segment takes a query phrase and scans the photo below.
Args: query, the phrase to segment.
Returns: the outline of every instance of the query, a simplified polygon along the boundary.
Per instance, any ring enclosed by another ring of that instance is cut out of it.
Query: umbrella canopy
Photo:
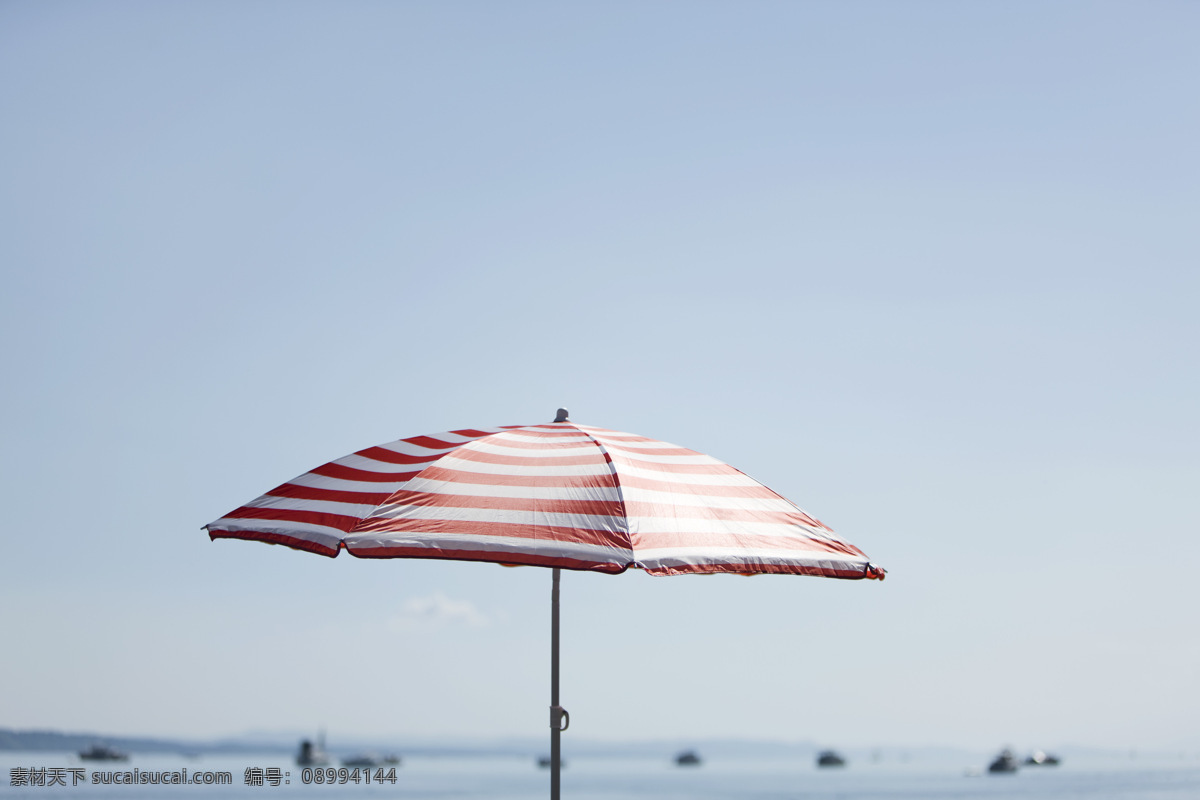
[[[206,526],[211,538],[240,538],[278,544],[333,557],[342,549],[364,558],[441,558],[619,573],[633,567],[655,575],[694,573],[791,573],[850,579],[885,577],[860,550],[788,500],[729,465],[704,454],[645,437],[572,423],[561,410],[558,421],[548,424],[460,430],[403,439],[359,451],[306,472]]]
[[[562,408],[553,424],[458,430],[404,439],[362,450],[300,475],[206,526],[211,538],[240,538],[284,545],[332,557],[344,550],[363,558],[433,558],[544,566],[553,568],[551,615],[551,799],[560,798],[560,735],[569,725],[569,716],[559,703],[559,584],[561,568],[619,574],[632,567],[657,575],[696,573],[788,573],[848,579],[881,578],[886,574],[859,550],[791,502],[727,464],[697,452],[641,436],[574,424]]]

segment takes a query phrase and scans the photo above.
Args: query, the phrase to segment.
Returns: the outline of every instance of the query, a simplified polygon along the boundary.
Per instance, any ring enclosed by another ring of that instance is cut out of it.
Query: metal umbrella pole
[[[551,677],[551,696],[550,717],[551,739],[551,800],[560,800],[561,732],[566,730],[569,725],[569,713],[559,705],[559,620],[560,568],[554,566],[552,581]]]

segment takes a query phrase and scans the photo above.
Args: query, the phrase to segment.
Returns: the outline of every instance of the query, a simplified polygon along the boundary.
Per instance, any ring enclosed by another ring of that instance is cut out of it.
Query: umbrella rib
[[[626,523],[623,531],[631,557],[631,565],[636,565],[634,549],[629,529],[627,506],[619,475],[615,467],[611,456],[602,442],[577,425],[571,424],[574,428],[587,437],[603,454],[613,479],[616,490],[621,513],[619,518]]]

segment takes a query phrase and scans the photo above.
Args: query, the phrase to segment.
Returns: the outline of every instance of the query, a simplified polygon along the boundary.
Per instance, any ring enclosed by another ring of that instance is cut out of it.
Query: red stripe
[[[586,433],[573,426],[562,426],[552,425],[550,426],[503,426],[506,431],[525,436],[551,439],[565,437],[579,437],[581,433]]]
[[[829,532],[833,534],[833,529],[814,517],[802,511],[803,516],[810,520],[813,525]]]
[[[511,432],[516,436],[523,438],[530,438],[530,437],[552,441],[557,439],[572,438],[585,442],[591,439],[586,433],[576,428],[568,428],[552,430],[541,428],[524,428]]]
[[[626,443],[649,443],[670,444],[647,437],[599,428],[593,428],[588,430],[580,429],[592,436],[603,443],[611,442]]]
[[[392,491],[373,493],[318,488],[288,483],[268,492],[268,496],[358,504],[375,506],[384,502],[392,495]]]
[[[481,522],[468,520],[388,519],[371,517],[364,520],[350,534],[370,533],[374,534],[389,533],[415,534],[432,540],[442,535],[459,535],[549,541],[631,549],[625,533],[558,526],[538,525],[518,523]]]
[[[537,487],[542,488],[614,488],[618,485],[613,475],[608,473],[585,475],[547,476],[527,476],[466,472],[434,466],[421,472],[420,477],[424,479],[468,485]]]
[[[647,574],[655,576],[663,576],[687,574],[717,574],[721,573],[746,574],[782,574],[801,575],[854,580],[872,577],[865,569],[837,569],[811,565],[731,563],[667,566],[644,569]]]
[[[594,465],[603,462],[600,449],[585,455],[560,456],[555,454],[552,450],[544,451],[544,455],[529,457],[497,454],[464,448],[454,452],[453,457],[473,462],[495,464],[510,466],[526,466],[549,467]]]
[[[332,558],[338,556],[339,548],[331,547],[306,540],[299,539],[276,533],[259,531],[231,531],[220,529],[209,529],[210,540],[228,538],[262,542],[287,546],[295,549],[318,554]]]
[[[429,449],[440,450],[450,450],[461,446],[467,442],[449,442],[430,436],[419,436],[401,440],[401,441]]]
[[[565,498],[548,499],[462,495],[420,491],[400,490],[393,495],[387,505],[397,505],[423,507],[462,508],[526,511],[534,513],[554,513],[610,516],[620,518],[624,516],[621,502],[613,500],[592,500]]]
[[[351,481],[390,483],[399,485],[417,476],[421,471],[397,472],[377,472],[358,469],[334,463],[328,463],[312,470],[308,474]]]
[[[478,438],[495,435],[497,431],[485,431],[474,429],[462,429],[460,430],[449,431],[453,434],[473,438]]]
[[[226,515],[225,518],[238,519],[258,519],[296,522],[326,526],[346,532],[359,523],[359,517],[318,512],[275,508],[242,507]]]
[[[405,465],[416,464],[426,464],[437,460],[445,455],[444,453],[417,455],[401,453],[379,446],[357,451],[354,455],[363,457],[382,462]]]
[[[508,434],[499,434],[488,441],[487,445],[494,445],[512,449],[533,450],[546,450],[576,448],[589,448],[599,453],[599,448],[595,442],[586,438],[576,438],[569,441],[553,440],[530,440],[526,437],[519,437]]]
[[[533,554],[487,551],[439,548],[387,547],[367,547],[357,548],[352,544],[348,544],[347,551],[359,558],[404,558],[437,559],[495,563],[507,566],[528,566],[557,567],[571,570],[600,572],[610,574],[618,574],[628,569],[629,565],[561,557],[541,556]]]

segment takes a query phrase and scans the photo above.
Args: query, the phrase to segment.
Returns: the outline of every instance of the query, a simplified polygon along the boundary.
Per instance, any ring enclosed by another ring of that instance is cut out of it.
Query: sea
[[[846,767],[821,769],[795,759],[748,757],[704,760],[700,766],[680,767],[661,757],[582,756],[568,761],[561,772],[562,800],[1028,800],[1200,800],[1200,757],[1179,754],[1172,756],[1128,756],[1067,760],[1058,766],[1023,767],[1015,774],[988,775],[983,758],[974,763],[942,758],[850,762]],[[403,798],[407,800],[540,800],[549,796],[549,770],[538,767],[533,759],[508,756],[406,756],[392,774],[374,770],[368,775],[335,769],[305,772],[286,757],[135,755],[128,762],[82,762],[72,754],[0,750],[0,798],[130,799],[137,800],[324,800],[328,798]]]

